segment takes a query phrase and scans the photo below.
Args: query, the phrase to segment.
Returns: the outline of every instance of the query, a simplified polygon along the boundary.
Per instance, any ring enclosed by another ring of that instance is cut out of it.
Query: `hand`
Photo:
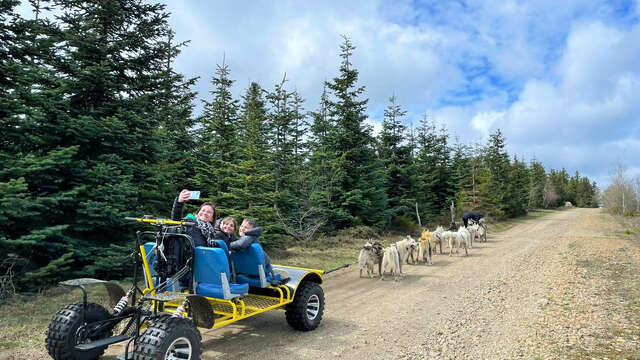
[[[189,198],[191,194],[188,190],[184,189],[180,192],[180,193],[178,197],[178,202],[182,203],[189,199]]]

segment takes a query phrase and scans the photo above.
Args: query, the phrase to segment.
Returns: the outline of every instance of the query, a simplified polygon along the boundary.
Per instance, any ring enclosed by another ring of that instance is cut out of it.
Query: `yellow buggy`
[[[201,337],[198,328],[217,328],[273,309],[284,309],[287,322],[295,329],[303,331],[313,330],[320,324],[324,311],[324,294],[321,287],[323,270],[274,265],[272,270],[266,268],[264,252],[259,244],[253,244],[245,251],[230,254],[224,241],[219,241],[216,247],[195,247],[185,228],[195,224],[188,221],[177,221],[145,218],[131,219],[158,226],[159,231],[139,231],[136,235],[135,263],[132,287],[126,292],[117,284],[95,279],[78,279],[61,282],[63,286],[78,287],[83,291],[83,301],[65,306],[53,318],[47,331],[46,344],[49,354],[56,360],[87,360],[99,358],[109,345],[126,341],[125,352],[119,357],[126,360],[185,359],[199,359],[202,352]],[[104,284],[111,300],[110,311],[99,304],[88,302],[86,284]],[[139,285],[140,269],[145,288]]]

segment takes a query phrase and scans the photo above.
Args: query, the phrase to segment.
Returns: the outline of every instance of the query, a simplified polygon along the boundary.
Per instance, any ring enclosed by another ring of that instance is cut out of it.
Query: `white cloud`
[[[576,26],[568,36],[567,45],[557,68],[558,81],[530,80],[516,102],[509,108],[505,116],[506,125],[505,134],[512,144],[511,148],[527,149],[530,157],[532,152],[546,164],[556,168],[565,167],[591,173],[595,177],[602,178],[604,167],[622,157],[631,165],[636,166],[640,164],[638,160],[630,155],[631,149],[640,151],[637,145],[640,132],[640,103],[637,99],[640,92],[640,31],[638,27],[622,30],[596,22]]]
[[[434,2],[427,5],[410,1],[383,2],[335,1],[309,4],[290,1],[242,3],[226,2],[168,2],[179,39],[191,39],[192,43],[177,61],[178,70],[203,77],[197,87],[201,97],[206,97],[215,68],[224,55],[236,82],[235,93],[238,97],[249,81],[256,81],[269,90],[287,74],[288,88],[299,90],[309,111],[316,108],[324,80],[330,80],[338,74],[340,35],[348,35],[356,47],[351,61],[360,73],[359,84],[365,86],[371,126],[378,128],[389,97],[394,94],[408,113],[406,123],[417,124],[424,112],[430,109],[436,121],[446,126],[452,136],[468,142],[482,141],[498,127],[503,129],[510,154],[530,158],[534,155],[549,167],[573,169],[601,177],[605,164],[594,164],[593,159],[610,162],[614,153],[622,151],[614,142],[638,138],[640,78],[640,29],[630,18],[640,16],[638,3],[625,15],[611,4],[600,0],[567,0],[560,7],[555,0],[521,1],[482,0],[467,2]],[[632,158],[629,165],[639,167],[638,160]]]
[[[494,123],[495,123],[503,119],[505,112],[503,111],[498,112],[496,111],[492,111],[490,112],[482,112],[478,113],[472,118],[471,123],[472,127],[483,135],[483,137],[487,137],[493,127]]]

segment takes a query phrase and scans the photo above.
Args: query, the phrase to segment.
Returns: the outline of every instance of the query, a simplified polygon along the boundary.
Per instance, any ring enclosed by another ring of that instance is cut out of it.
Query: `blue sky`
[[[534,157],[543,162],[547,169],[564,167],[571,173],[578,171],[602,185],[607,184],[617,162],[623,162],[631,176],[640,176],[640,8],[638,1],[557,0],[511,1],[507,0],[411,1],[240,1],[166,0],[171,25],[178,40],[191,40],[175,63],[176,70],[190,77],[200,76],[196,89],[202,98],[209,99],[210,81],[218,64],[225,58],[235,82],[234,95],[239,98],[252,80],[271,90],[286,74],[288,88],[297,90],[306,101],[305,110],[315,110],[325,81],[338,75],[340,35],[347,35],[356,47],[352,62],[360,72],[360,85],[365,85],[370,123],[378,129],[390,96],[395,95],[399,104],[408,111],[405,123],[416,123],[427,113],[465,143],[485,142],[488,135],[499,127],[506,137],[508,153],[529,160]]]

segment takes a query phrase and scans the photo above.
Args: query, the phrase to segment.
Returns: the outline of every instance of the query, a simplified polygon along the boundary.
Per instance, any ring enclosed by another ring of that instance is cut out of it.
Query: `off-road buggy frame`
[[[117,283],[88,278],[63,281],[60,285],[82,289],[83,301],[63,306],[53,318],[47,331],[46,346],[49,353],[55,360],[87,360],[99,358],[110,344],[125,342],[125,352],[119,358],[127,360],[184,359],[199,359],[202,352],[201,336],[197,328],[217,328],[273,309],[284,309],[287,322],[295,329],[303,331],[313,330],[320,324],[324,310],[324,294],[321,287],[323,270],[273,265],[274,274],[266,276],[260,246],[255,243],[247,254],[230,255],[222,243],[220,248],[194,248],[192,240],[185,229],[195,224],[187,221],[175,221],[145,217],[128,219],[158,226],[159,231],[140,231],[136,232],[135,261],[132,285],[126,293]],[[101,284],[105,286],[110,300],[110,311],[98,304],[89,302],[86,285]],[[177,241],[183,245],[179,258],[164,253]],[[145,286],[139,286],[141,268]],[[234,268],[246,272],[235,274]],[[155,241],[144,243],[149,237]]]

